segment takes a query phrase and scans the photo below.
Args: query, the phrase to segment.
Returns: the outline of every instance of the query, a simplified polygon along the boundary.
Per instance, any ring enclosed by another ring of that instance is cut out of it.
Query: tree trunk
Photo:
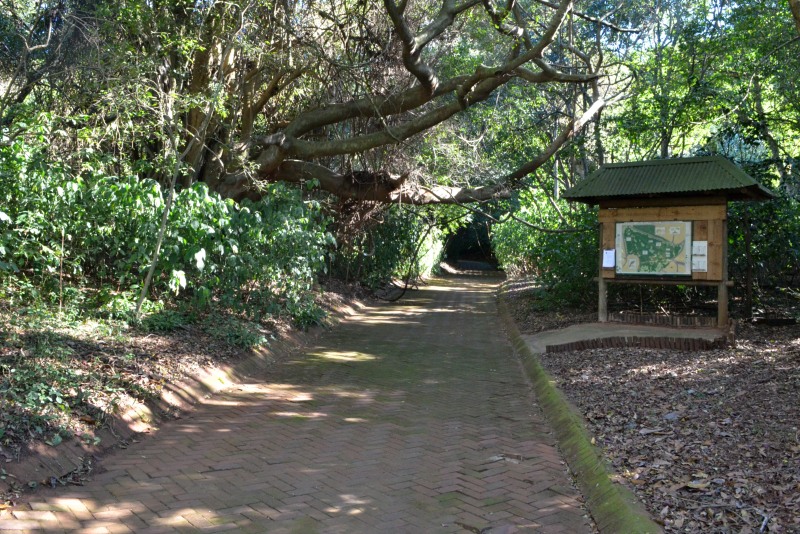
[[[773,159],[778,169],[783,183],[786,183],[788,178],[786,165],[784,165],[779,146],[777,142],[770,131],[766,115],[763,104],[763,94],[759,75],[753,77],[753,95],[757,116],[757,120],[755,124],[760,136],[765,140],[770,150]]]
[[[789,0],[789,4],[796,26],[798,32],[800,35],[800,0]]]
[[[753,264],[751,246],[751,236],[750,219],[748,211],[745,210],[744,223],[744,228],[746,263],[746,280],[745,311],[745,318],[749,320],[752,319],[753,301]]]

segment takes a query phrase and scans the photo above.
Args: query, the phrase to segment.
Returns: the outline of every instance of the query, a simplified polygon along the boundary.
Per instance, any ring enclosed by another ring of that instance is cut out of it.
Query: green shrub
[[[162,333],[171,332],[191,322],[187,315],[174,310],[166,309],[145,315],[141,321],[141,326],[145,331]]]
[[[515,216],[544,230],[539,230],[514,219],[493,226],[492,239],[495,253],[502,266],[512,274],[523,274],[533,275],[549,289],[548,295],[567,306],[580,306],[589,304],[596,299],[596,284],[591,281],[598,273],[598,244],[596,226],[596,216],[592,210],[583,206],[569,206],[564,202],[559,202],[560,211],[564,217],[563,221],[549,202],[537,202],[533,191],[524,191],[519,194],[519,206]],[[561,232],[570,229],[582,229],[575,232]]]
[[[31,135],[20,136],[0,147],[0,285],[5,293],[19,293],[8,289],[13,286],[24,289],[26,298],[59,305],[86,306],[86,311],[112,318],[127,317],[149,265],[165,204],[164,193],[157,182],[132,176],[77,175],[47,158],[46,137],[33,129]],[[204,310],[212,307],[231,308],[257,317],[264,314],[287,314],[303,325],[320,319],[312,288],[318,273],[325,269],[325,258],[334,241],[326,229],[327,221],[317,203],[304,200],[300,191],[277,184],[266,186],[263,200],[238,204],[210,192],[204,184],[197,184],[176,194],[150,295],[153,300],[184,298],[193,309]],[[80,288],[97,288],[93,298],[84,299]]]
[[[202,324],[203,330],[215,338],[220,339],[232,345],[243,348],[256,348],[268,345],[268,334],[257,324],[253,322],[242,320],[238,318],[216,314],[211,314],[203,320]]]
[[[410,274],[412,278],[424,277],[433,273],[438,266],[443,252],[443,225],[437,224],[438,207],[420,210],[402,206],[392,205],[384,209],[372,224],[353,235],[339,239],[340,245],[333,262],[333,270],[335,275],[346,280],[354,279],[373,289],[380,288],[391,280],[404,278]]]
[[[317,203],[304,201],[300,191],[278,184],[268,186],[263,201],[237,204],[210,193],[204,184],[196,184],[177,196],[159,267],[161,288],[169,286],[167,274],[180,273],[185,277],[185,288],[192,296],[195,307],[206,307],[216,303],[224,307],[246,312],[252,316],[287,313],[302,324],[314,320],[316,307],[312,290],[317,274],[324,269],[327,250],[334,243],[326,228],[326,221]]]

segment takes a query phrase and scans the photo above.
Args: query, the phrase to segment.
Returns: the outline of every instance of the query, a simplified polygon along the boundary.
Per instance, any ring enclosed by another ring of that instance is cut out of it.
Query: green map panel
[[[673,275],[691,275],[691,221],[664,221],[662,222],[640,222],[620,223],[616,224],[616,272],[620,274]]]

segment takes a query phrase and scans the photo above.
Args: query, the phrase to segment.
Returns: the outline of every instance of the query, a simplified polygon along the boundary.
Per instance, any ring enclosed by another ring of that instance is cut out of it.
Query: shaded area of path
[[[393,305],[374,306],[323,337],[316,347],[279,363],[260,383],[243,384],[208,401],[188,418],[170,424],[156,436],[103,459],[104,469],[85,488],[38,491],[9,518],[0,519],[0,529],[82,532],[345,532],[486,532],[591,532],[591,527],[548,428],[540,414],[520,366],[497,322],[494,300],[498,279],[461,277],[436,280]]]

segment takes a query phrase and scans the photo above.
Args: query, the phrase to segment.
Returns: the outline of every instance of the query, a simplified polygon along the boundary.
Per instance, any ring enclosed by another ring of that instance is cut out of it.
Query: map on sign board
[[[661,222],[636,222],[616,223],[616,272],[620,274],[671,275],[683,276],[691,275],[691,221],[663,221]]]

